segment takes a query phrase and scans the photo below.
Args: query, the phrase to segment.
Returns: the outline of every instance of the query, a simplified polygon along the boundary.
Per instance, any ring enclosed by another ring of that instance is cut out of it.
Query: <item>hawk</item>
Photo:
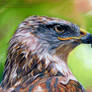
[[[68,67],[67,62],[67,58],[70,52],[77,46],[82,43],[87,44],[92,44],[92,35],[86,32],[82,29],[80,29],[77,25],[67,21],[56,18],[52,18],[44,16],[31,16],[23,21],[19,26],[15,33],[10,41],[10,46],[9,44],[8,52],[3,75],[3,79],[0,86],[0,92],[85,92],[85,90],[83,87],[74,76]]]

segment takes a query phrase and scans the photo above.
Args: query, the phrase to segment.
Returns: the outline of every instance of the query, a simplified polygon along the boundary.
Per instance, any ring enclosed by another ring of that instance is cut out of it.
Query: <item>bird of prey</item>
[[[87,44],[92,44],[92,35],[86,32],[78,26],[77,25],[67,21],[56,18],[52,18],[44,16],[31,16],[23,21],[19,26],[15,33],[10,41],[10,46],[9,44],[8,52],[3,75],[3,79],[0,86],[0,92],[86,92],[84,88],[83,87],[74,76],[68,67],[67,62],[67,58],[70,52],[77,46],[82,43]]]

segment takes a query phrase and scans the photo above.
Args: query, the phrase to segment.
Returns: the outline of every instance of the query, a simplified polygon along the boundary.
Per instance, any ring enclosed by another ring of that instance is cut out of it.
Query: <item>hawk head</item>
[[[8,53],[6,62],[5,64],[5,68],[3,76],[3,80],[1,84],[2,87],[7,89],[13,86],[13,85],[17,85],[25,83],[28,84],[24,81],[31,80],[32,81],[36,78],[41,74],[48,76],[59,76],[64,77],[59,80],[61,80],[60,82],[64,84],[66,84],[70,81],[68,80],[76,80],[75,78],[70,71],[65,62],[67,61],[67,57],[70,52],[74,48],[80,44],[83,43],[88,44],[92,44],[92,35],[86,32],[78,26],[77,25],[67,21],[55,18],[51,18],[43,16],[32,16],[28,18],[21,23],[10,41],[10,45],[8,49]],[[16,82],[19,81],[18,83]],[[29,81],[28,83],[30,83]]]
[[[63,61],[67,61],[67,57],[71,50],[77,46],[82,43],[89,44],[91,44],[92,42],[92,35],[88,33],[83,29],[82,29],[77,25],[67,21],[58,19],[56,18],[51,18],[43,16],[33,16],[29,18],[28,18],[22,23],[20,25],[15,35],[13,36],[16,37],[16,35],[22,40],[19,40],[23,43],[28,43],[29,41],[29,44],[27,46],[32,49],[34,50],[32,51],[40,54],[43,53],[41,54],[48,52],[50,54],[55,54],[59,57],[63,59],[65,60]],[[14,38],[13,42],[15,40]]]

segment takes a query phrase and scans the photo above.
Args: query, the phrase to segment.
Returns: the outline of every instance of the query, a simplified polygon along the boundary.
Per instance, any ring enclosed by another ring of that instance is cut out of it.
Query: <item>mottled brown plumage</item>
[[[81,30],[80,30],[78,26],[67,21],[62,20],[55,18],[51,18],[43,16],[33,16],[28,18],[21,23],[10,41],[10,45],[8,49],[8,53],[3,76],[3,79],[1,83],[1,88],[0,92],[85,92],[84,88],[81,85],[74,76],[69,69],[67,65],[67,57],[68,55],[72,50],[74,48],[81,43],[92,43],[92,41],[89,39],[92,39],[91,34],[89,37],[88,33],[86,33]]]

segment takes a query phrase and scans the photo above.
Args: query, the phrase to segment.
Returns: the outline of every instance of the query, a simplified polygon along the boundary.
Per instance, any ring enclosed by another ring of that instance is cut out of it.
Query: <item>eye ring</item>
[[[63,33],[64,32],[64,28],[63,30],[62,27],[60,25],[56,25],[58,26],[55,26],[55,31],[58,33]]]

